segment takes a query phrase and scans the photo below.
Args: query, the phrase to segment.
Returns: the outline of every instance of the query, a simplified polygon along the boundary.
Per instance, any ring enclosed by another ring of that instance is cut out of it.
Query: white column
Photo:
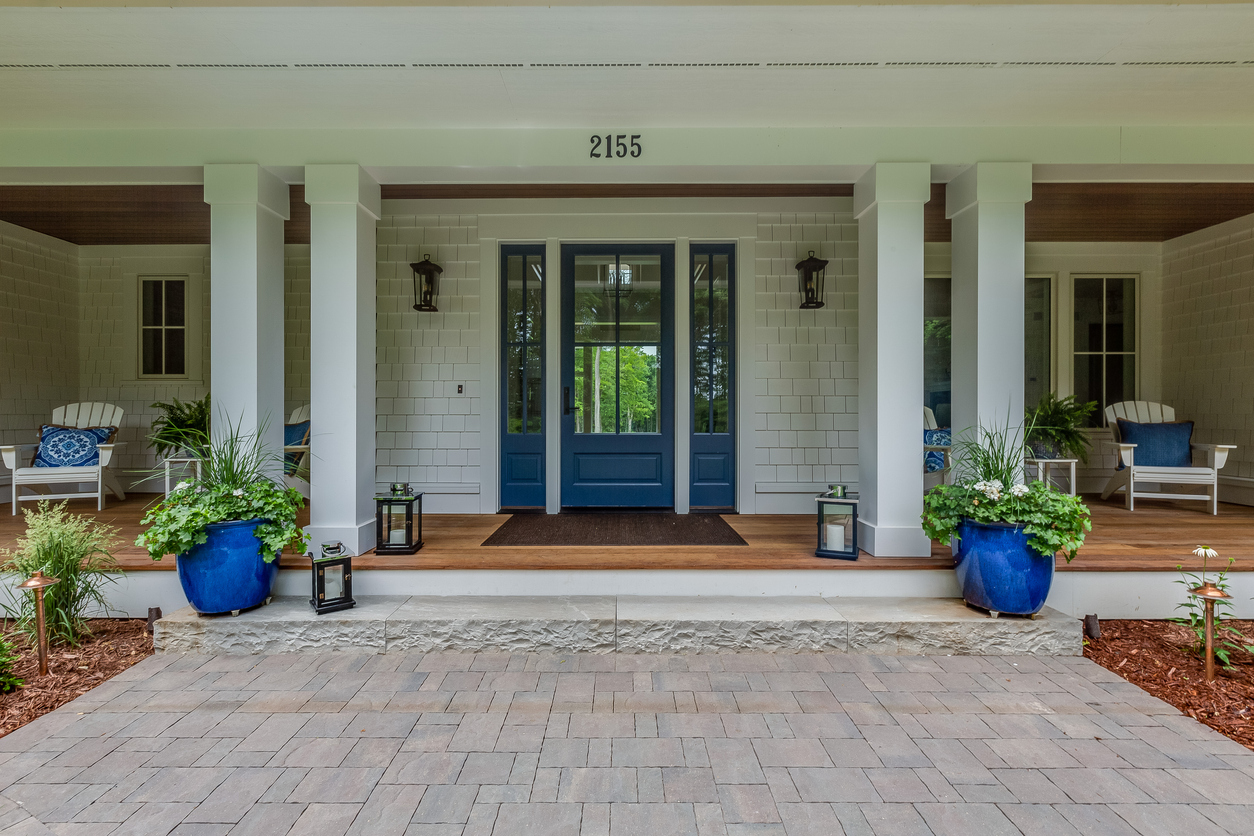
[[[949,183],[946,190],[946,216],[952,220],[952,424],[955,434],[982,426],[1021,426],[1024,413],[1024,353],[1025,203],[1031,199],[1032,171],[1030,163],[998,162],[975,164]]]
[[[311,485],[309,534],[315,550],[321,542],[339,541],[357,555],[374,546],[376,347],[376,223],[381,215],[380,186],[358,165],[307,165],[305,198],[311,207]]]
[[[284,417],[284,222],[289,216],[289,186],[256,164],[220,164],[204,166],[204,199],[211,207],[211,387],[214,411],[213,432],[217,437],[227,430],[227,422],[250,434],[264,425],[263,442],[276,453],[282,450]]]
[[[877,163],[855,184],[854,205],[859,224],[859,294],[858,298],[859,370],[858,424],[859,430],[859,546],[874,555],[909,557],[930,555],[930,542],[921,529],[923,485],[923,322],[924,206],[930,195],[930,165],[926,163]]]

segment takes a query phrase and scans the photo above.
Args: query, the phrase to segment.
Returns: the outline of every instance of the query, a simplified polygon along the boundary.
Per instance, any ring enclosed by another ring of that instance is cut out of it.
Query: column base
[[[309,535],[311,551],[318,555],[322,543],[340,541],[352,555],[360,555],[374,548],[376,544],[376,521],[372,519],[367,522],[352,526],[307,526],[304,530]]]
[[[919,526],[882,526],[859,520],[859,544],[861,549],[876,557],[926,557],[931,555],[932,543],[923,533]]]

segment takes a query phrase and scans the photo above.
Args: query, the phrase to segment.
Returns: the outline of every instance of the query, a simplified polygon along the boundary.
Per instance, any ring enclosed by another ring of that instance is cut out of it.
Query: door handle
[[[564,403],[563,410],[565,415],[570,415],[572,412],[570,397],[570,387],[563,387],[563,393]]]

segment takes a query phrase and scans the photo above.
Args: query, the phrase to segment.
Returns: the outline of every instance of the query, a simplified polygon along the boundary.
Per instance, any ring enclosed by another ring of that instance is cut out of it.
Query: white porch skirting
[[[529,570],[507,571],[442,570],[361,570],[354,577],[354,595],[408,595],[551,596],[587,595],[780,596],[950,598],[960,595],[953,571],[946,570],[791,570],[769,571],[745,570],[714,571],[702,570]],[[1164,619],[1174,617],[1182,596],[1176,572],[1058,572],[1047,605],[1076,618],[1094,612],[1101,618]],[[145,571],[128,574],[104,591],[119,613],[143,618],[150,607],[161,607],[167,615],[187,605],[175,571]],[[1254,573],[1241,572],[1230,575],[1236,617],[1254,619]],[[308,596],[311,576],[302,570],[283,570],[276,584],[275,595]],[[11,587],[6,577],[0,586]]]

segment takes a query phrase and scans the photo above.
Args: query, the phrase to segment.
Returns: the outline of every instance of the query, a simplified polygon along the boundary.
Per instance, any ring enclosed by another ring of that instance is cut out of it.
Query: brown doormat
[[[482,546],[747,546],[744,539],[717,514],[630,513],[564,513],[555,515],[541,514],[515,514],[483,542]]]

